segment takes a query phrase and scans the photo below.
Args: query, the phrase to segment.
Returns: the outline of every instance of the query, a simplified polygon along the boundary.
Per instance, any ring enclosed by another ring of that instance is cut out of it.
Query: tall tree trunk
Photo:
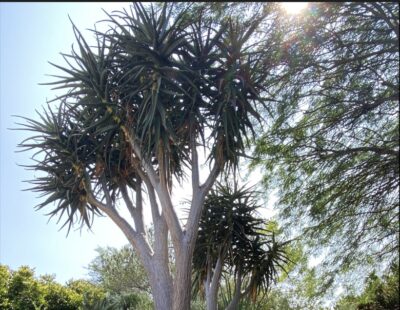
[[[222,273],[223,261],[225,257],[226,249],[222,249],[216,263],[214,270],[212,271],[213,268],[210,265],[207,271],[206,291],[206,300],[207,310],[217,310],[218,306],[217,305],[218,299],[217,299],[220,282],[221,277]]]
[[[217,290],[210,287],[209,287],[207,288],[206,289],[206,304],[207,310],[217,310]]]
[[[191,277],[193,249],[188,246],[185,250],[177,254],[176,261],[176,270],[174,282],[173,307],[173,310],[190,310],[191,294]]]
[[[241,274],[241,270],[239,267],[239,270],[237,272],[235,284],[235,289],[233,297],[231,301],[227,307],[226,310],[238,310],[239,308],[239,304],[241,296],[241,291],[242,281]]]
[[[173,306],[173,286],[172,279],[169,273],[163,272],[164,267],[156,268],[161,266],[157,266],[153,269],[154,273],[150,277],[150,283],[154,302],[155,310],[171,310]]]

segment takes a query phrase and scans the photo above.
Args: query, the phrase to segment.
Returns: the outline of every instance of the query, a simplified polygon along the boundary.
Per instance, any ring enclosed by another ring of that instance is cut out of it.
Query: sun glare
[[[291,14],[299,14],[308,6],[308,2],[282,2],[281,4],[286,13]]]

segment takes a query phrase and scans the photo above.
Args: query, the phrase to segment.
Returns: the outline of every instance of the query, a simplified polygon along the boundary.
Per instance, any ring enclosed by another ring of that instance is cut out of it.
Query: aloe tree
[[[129,11],[107,13],[110,29],[104,32],[93,30],[97,46],[90,46],[74,25],[73,29],[77,42],[77,49],[64,55],[66,66],[53,64],[64,73],[49,84],[65,92],[51,101],[57,108],[45,107],[39,120],[24,118],[23,129],[34,132],[33,136],[20,144],[23,148],[37,150],[35,163],[29,167],[43,174],[31,181],[34,189],[48,198],[38,205],[38,209],[55,205],[48,215],[59,217],[69,229],[75,222],[90,226],[95,216],[102,213],[108,216],[125,235],[137,252],[147,273],[157,309],[189,309],[192,257],[205,198],[221,171],[237,167],[253,132],[254,121],[258,119],[257,105],[265,102],[259,95],[264,90],[270,64],[263,59],[273,24],[268,9],[259,10],[244,18],[214,16],[198,5],[194,12],[188,5],[165,4],[156,8],[134,3]],[[191,180],[192,196],[188,219],[182,226],[177,214],[172,197],[172,182],[186,182]],[[154,245],[149,243],[143,218],[143,208],[151,208],[152,221],[154,228]],[[204,181],[200,181],[198,148],[203,148],[208,155],[207,160],[210,170]],[[169,269],[168,240],[169,235],[173,244],[175,259],[173,271]],[[120,212],[124,206],[129,212],[132,219],[124,218]]]
[[[225,284],[232,280],[231,275],[233,275],[234,288],[227,304],[226,310],[237,309],[242,298],[247,298],[254,301],[261,292],[267,292],[278,275],[279,268],[283,270],[290,261],[285,251],[285,247],[289,242],[276,242],[274,232],[265,230],[265,221],[256,217],[255,213],[260,206],[257,200],[256,192],[249,188],[244,187],[238,188],[236,182],[232,184],[217,184],[206,197],[194,254],[193,264],[194,276],[194,289],[196,293],[200,291],[204,293],[208,310],[217,310],[218,293],[222,278],[226,278]]]

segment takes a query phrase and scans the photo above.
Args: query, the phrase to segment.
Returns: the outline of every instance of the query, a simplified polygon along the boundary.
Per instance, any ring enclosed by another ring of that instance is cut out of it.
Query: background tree
[[[274,117],[267,131],[258,141],[255,154],[260,157],[253,163],[265,169],[265,186],[270,189],[274,186],[279,189],[279,210],[286,227],[307,238],[315,253],[321,253],[321,248],[325,248],[325,269],[346,271],[353,266],[362,266],[371,261],[384,267],[398,256],[399,232],[399,44],[399,4],[392,2],[368,3],[347,3],[312,3],[302,15],[288,20],[288,31],[283,50],[277,56],[281,64],[281,78],[275,81],[275,105],[269,105],[268,114]]]
[[[0,265],[0,305],[1,309],[26,310],[46,309],[50,310],[54,309],[61,310],[91,309],[95,303],[105,297],[105,293],[103,289],[85,280],[72,280],[66,285],[61,285],[54,280],[54,276],[50,275],[45,275],[38,278],[36,277],[33,269],[26,266],[22,266],[17,270],[13,271],[4,265]]]
[[[0,308],[5,309],[9,309],[10,307],[10,302],[8,296],[9,284],[11,277],[11,272],[8,266],[2,265],[0,263]]]
[[[110,247],[97,249],[98,256],[87,267],[92,281],[107,292],[108,296],[102,299],[98,299],[98,302],[93,306],[100,309],[106,307],[113,307],[119,304],[123,300],[127,298],[131,300],[135,309],[154,309],[152,298],[149,294],[150,290],[147,277],[142,265],[139,260],[137,254],[129,244],[119,249]],[[197,296],[193,296],[192,300],[191,309],[196,310],[200,310],[205,308],[204,302]],[[170,261],[174,261],[173,256]],[[151,229],[149,233],[151,236]],[[169,242],[171,248],[172,246]]]
[[[97,249],[97,256],[88,266],[90,276],[92,280],[102,286],[106,291],[117,294],[137,292],[138,293],[150,293],[150,287],[146,273],[136,253],[131,246],[127,245],[120,249],[110,247]]]
[[[22,266],[16,271],[12,272],[9,280],[8,287],[7,298],[9,301],[10,309],[15,309],[20,310],[25,309],[30,310],[34,310],[44,305],[45,301],[43,288],[40,284],[34,277],[34,271],[30,268],[26,266]]]
[[[258,296],[267,292],[278,275],[278,270],[283,268],[290,262],[284,250],[288,242],[276,242],[274,232],[265,230],[262,219],[255,217],[255,212],[260,206],[257,200],[256,193],[251,188],[239,187],[236,182],[231,183],[225,184],[217,183],[216,187],[207,195],[200,225],[193,262],[193,266],[195,277],[194,283],[196,288],[204,293],[208,310],[217,309],[218,303],[218,293],[221,280],[226,273],[228,280],[221,283],[229,284],[229,280],[233,280],[234,287],[225,305],[226,309],[237,309],[241,299],[246,298],[255,301]],[[233,275],[233,279],[228,276]]]
[[[83,307],[83,309],[92,310],[133,310],[137,309],[148,310],[154,309],[154,306],[152,302],[149,298],[142,295],[139,295],[135,293],[123,293],[121,294],[107,294],[104,298],[96,300],[94,304],[89,307]]]
[[[66,287],[81,296],[81,306],[85,309],[92,309],[98,301],[103,299],[108,291],[102,287],[93,282],[81,279],[76,280],[71,280],[66,283]]]
[[[77,220],[89,226],[96,214],[105,214],[112,219],[136,250],[147,273],[157,309],[188,309],[190,304],[191,262],[204,200],[220,171],[237,167],[252,134],[254,121],[261,118],[255,108],[265,102],[259,95],[264,90],[269,64],[262,61],[265,54],[264,46],[271,39],[269,29],[273,29],[275,16],[271,15],[267,5],[241,19],[228,17],[222,19],[203,14],[201,9],[190,15],[189,7],[174,9],[176,4],[166,4],[158,9],[134,3],[130,12],[115,12],[108,16],[109,30],[104,32],[94,31],[97,47],[91,48],[74,26],[78,50],[64,56],[68,66],[54,65],[66,74],[50,84],[65,92],[53,100],[58,105],[55,110],[49,107],[39,116],[40,120],[26,119],[23,128],[34,131],[34,136],[20,144],[24,148],[38,150],[37,161],[31,168],[44,174],[32,181],[35,190],[49,196],[38,208],[57,203],[49,215],[67,219],[64,224],[70,227]],[[185,225],[181,226],[172,198],[172,182],[185,180],[189,169],[192,186],[192,199],[188,218]],[[150,246],[143,220],[143,209],[146,202],[151,210],[154,233],[154,246]],[[211,171],[202,183],[200,179],[198,150],[201,146],[206,152]],[[169,270],[168,234],[173,242],[175,262],[173,273]],[[125,206],[133,219],[123,218],[119,210]]]
[[[100,308],[108,307],[116,309],[123,306],[128,307],[144,309],[153,309],[150,287],[147,275],[139,259],[137,254],[134,250],[131,245],[127,245],[119,249],[109,247],[105,248],[97,248],[98,256],[88,265],[89,274],[94,282],[105,290],[109,295],[101,300],[97,299],[97,304],[94,306]]]
[[[373,271],[366,280],[366,285],[362,293],[358,295],[349,295],[345,296],[338,301],[335,306],[335,310],[342,310],[346,309],[350,310],[355,309],[370,309],[374,310],[393,309],[400,309],[399,294],[399,270],[397,265],[393,264],[385,275],[381,278],[377,276]]]

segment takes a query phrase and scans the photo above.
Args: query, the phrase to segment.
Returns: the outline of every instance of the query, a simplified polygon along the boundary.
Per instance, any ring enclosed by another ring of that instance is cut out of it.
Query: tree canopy
[[[335,269],[347,270],[351,266],[373,260],[377,263],[386,263],[396,258],[399,244],[399,84],[399,4],[392,2],[368,3],[312,3],[302,16],[290,20],[294,28],[289,28],[281,56],[283,60],[279,78],[275,85],[275,104],[269,106],[267,113],[272,117],[267,131],[258,140],[255,153],[259,158],[253,162],[266,169],[264,181],[267,188],[279,188],[279,200],[278,205],[282,218],[287,220],[285,227],[296,229],[298,234],[303,234],[315,249],[329,248],[326,264]]]
[[[7,265],[0,265],[0,308],[6,310],[34,310],[38,309],[61,310],[92,309],[97,302],[105,297],[105,291],[101,288],[86,280],[71,280],[65,285],[58,284],[52,275],[44,275],[37,278],[33,269],[26,266],[22,266],[16,270],[11,270]]]
[[[371,309],[375,310],[392,309],[399,309],[400,305],[399,296],[399,269],[396,264],[392,264],[387,272],[380,278],[373,272],[367,277],[364,290],[359,295],[353,294],[349,294],[340,299],[335,306],[335,310],[354,309]]]
[[[146,273],[139,259],[138,255],[131,246],[127,245],[120,249],[110,248],[111,247],[97,249],[97,255],[87,267],[92,280],[102,286],[106,291],[117,294],[137,292],[135,293],[150,293],[150,287]]]

